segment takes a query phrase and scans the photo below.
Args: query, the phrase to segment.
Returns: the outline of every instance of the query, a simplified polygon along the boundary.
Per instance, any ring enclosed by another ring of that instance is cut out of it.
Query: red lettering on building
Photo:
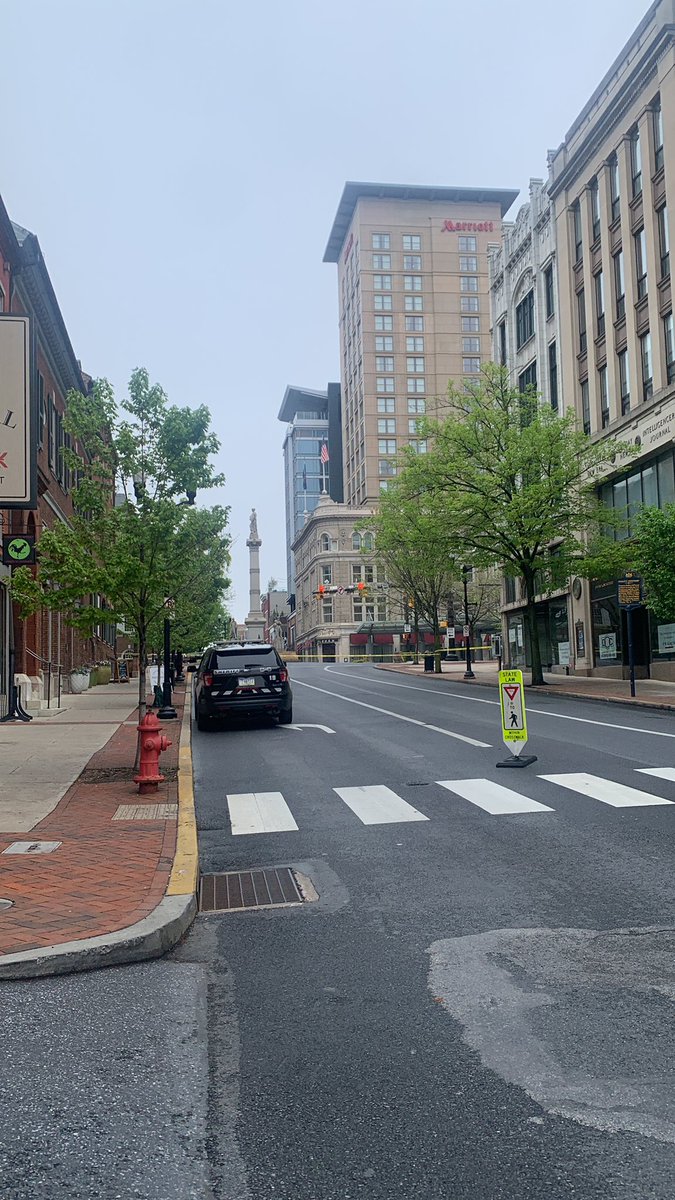
[[[494,222],[490,221],[480,222],[460,221],[456,221],[449,219],[445,219],[442,228],[441,232],[461,232],[465,231],[478,232],[493,232],[494,228]]]

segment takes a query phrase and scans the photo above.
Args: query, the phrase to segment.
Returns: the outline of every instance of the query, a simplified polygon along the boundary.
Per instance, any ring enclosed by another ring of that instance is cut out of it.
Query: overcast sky
[[[0,0],[3,96],[0,189],[11,217],[38,235],[73,344],[86,372],[109,378],[121,399],[133,367],[144,365],[176,404],[208,403],[222,446],[219,464],[228,482],[217,499],[231,506],[233,613],[241,621],[248,611],[248,515],[253,505],[258,513],[263,587],[271,575],[286,585],[281,445],[285,428],[276,418],[287,383],[319,388],[339,377],[336,267],[321,260],[345,180],[521,188],[523,202],[530,177],[545,177],[547,148],[555,148],[647,9],[646,0],[511,0],[484,0],[477,4],[447,0],[261,0],[254,4],[199,0]]]

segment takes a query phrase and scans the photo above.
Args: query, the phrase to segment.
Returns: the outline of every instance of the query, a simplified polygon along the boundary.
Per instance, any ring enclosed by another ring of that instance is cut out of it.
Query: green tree
[[[40,537],[39,568],[35,575],[27,568],[15,572],[12,588],[25,613],[43,606],[60,611],[79,629],[89,633],[102,616],[95,599],[102,596],[107,604],[107,620],[122,620],[135,632],[140,662],[139,702],[142,717],[145,707],[145,674],[149,637],[153,624],[165,614],[167,601],[175,601],[177,614],[199,594],[203,603],[217,598],[224,586],[224,572],[229,560],[226,508],[193,508],[197,492],[220,485],[224,479],[214,472],[210,459],[220,446],[210,428],[210,413],[205,405],[194,408],[171,406],[159,384],[151,385],[146,370],[137,368],[131,376],[128,399],[119,409],[110,386],[105,380],[95,383],[91,394],[69,393],[66,426],[73,447],[68,464],[78,479],[72,495],[75,512],[71,525],[60,524]]]
[[[424,500],[456,559],[483,570],[497,565],[506,575],[523,579],[533,684],[544,682],[535,610],[535,595],[564,585],[571,571],[583,571],[589,533],[601,544],[604,513],[597,496],[596,474],[620,454],[631,452],[630,448],[609,438],[595,443],[578,428],[573,410],[561,417],[539,402],[535,390],[523,393],[511,386],[506,369],[488,363],[476,383],[462,391],[450,385],[446,410],[422,423],[421,434],[431,440],[429,454],[406,453],[401,478],[407,496]]]
[[[631,563],[643,577],[648,607],[653,611],[658,620],[665,622],[675,621],[675,504],[669,504],[663,509],[652,507],[643,508],[635,521],[634,536],[630,544]]]

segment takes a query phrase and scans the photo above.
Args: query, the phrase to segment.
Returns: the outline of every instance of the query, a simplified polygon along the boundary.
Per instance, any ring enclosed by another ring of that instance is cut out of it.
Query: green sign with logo
[[[14,535],[3,538],[2,555],[2,560],[5,565],[29,565],[35,563],[35,535]]]

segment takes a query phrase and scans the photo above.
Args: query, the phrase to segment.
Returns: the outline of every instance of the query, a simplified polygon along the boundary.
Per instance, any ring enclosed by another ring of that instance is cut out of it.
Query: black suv
[[[210,646],[204,653],[196,672],[194,684],[194,701],[198,730],[206,729],[210,720],[214,718],[260,715],[277,716],[280,724],[290,724],[292,720],[292,694],[287,668],[273,646],[261,643],[233,644]]]

